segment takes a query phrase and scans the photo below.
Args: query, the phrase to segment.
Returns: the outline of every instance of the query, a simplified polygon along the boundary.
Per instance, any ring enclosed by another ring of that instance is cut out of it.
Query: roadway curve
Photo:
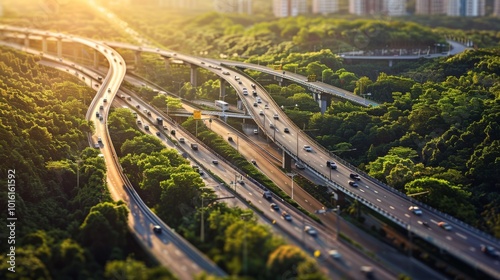
[[[107,117],[109,110],[108,104],[113,100],[118,91],[125,76],[126,70],[125,61],[115,50],[101,43],[91,40],[63,34],[9,26],[0,26],[1,31],[28,33],[38,36],[49,36],[79,43],[99,51],[109,62],[109,70],[90,105],[86,115],[86,119],[95,123],[95,134],[89,137],[89,142],[92,146],[97,142],[105,160],[107,171],[107,181],[111,195],[116,200],[123,199],[130,210],[128,218],[128,224],[131,231],[142,246],[163,265],[167,267],[177,276],[181,279],[191,279],[196,275],[205,272],[219,276],[223,276],[227,274],[219,268],[194,247],[173,231],[158,218],[143,202],[131,186],[129,181],[123,173],[110,138],[107,126]],[[92,88],[92,78],[99,75],[92,70],[76,66],[72,62],[46,54],[42,54],[45,58],[61,62],[74,69],[77,76],[87,77]],[[1,42],[5,45],[35,54],[40,52],[20,45]],[[153,234],[152,227],[157,224],[161,225],[165,229],[161,235]],[[94,117],[98,114],[104,117],[101,119]],[[98,108],[103,104],[103,109]]]
[[[247,110],[258,124],[260,129],[283,150],[294,158],[303,161],[308,171],[336,191],[340,191],[354,198],[373,210],[385,216],[404,228],[409,228],[413,235],[417,235],[475,268],[484,272],[494,278],[500,278],[500,261],[488,257],[479,250],[481,245],[490,245],[499,248],[500,244],[499,240],[446,214],[442,213],[403,194],[369,176],[348,163],[332,154],[309,137],[296,126],[292,122],[262,87],[257,88],[258,95],[262,102],[256,107],[252,106],[257,99],[251,95],[243,95],[242,88],[251,89],[250,85],[252,81],[237,71],[223,67],[219,69],[214,68],[214,60],[208,60],[174,52],[151,48],[142,47],[140,51],[155,53],[167,57],[172,57],[206,69],[227,80],[238,92],[239,96]],[[361,180],[358,188],[352,188],[347,183],[350,179],[349,174],[354,172],[361,175]],[[326,166],[326,160],[336,160],[339,169],[332,171],[332,180],[329,179],[330,171]],[[424,214],[420,216],[412,215],[408,208],[413,205],[417,205],[424,210]],[[140,47],[122,43],[106,43],[111,46],[128,49],[138,50]],[[454,227],[450,232],[438,227],[436,223],[444,221]],[[312,146],[312,153],[302,150],[303,144]],[[241,77],[243,84],[239,85],[234,79],[236,75]],[[316,82],[316,85],[326,91],[330,90],[325,86]],[[427,228],[421,226],[425,221],[431,226]],[[278,114],[279,121],[273,118],[274,113]],[[266,112],[264,116],[259,116],[260,110]],[[227,71],[230,75],[223,75],[221,71]],[[285,127],[289,129],[289,133],[283,133]],[[274,123],[274,128],[269,127],[270,122]],[[264,109],[266,104],[270,109]],[[240,64],[233,62],[233,66]]]

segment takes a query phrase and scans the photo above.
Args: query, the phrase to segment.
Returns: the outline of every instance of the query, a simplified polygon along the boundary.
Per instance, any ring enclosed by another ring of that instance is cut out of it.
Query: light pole
[[[236,145],[238,154],[239,152],[239,136],[233,133],[228,133],[228,135],[233,135],[237,137]]]
[[[294,176],[298,175],[294,173],[286,173],[287,176],[291,177],[291,198],[293,201],[294,197]]]

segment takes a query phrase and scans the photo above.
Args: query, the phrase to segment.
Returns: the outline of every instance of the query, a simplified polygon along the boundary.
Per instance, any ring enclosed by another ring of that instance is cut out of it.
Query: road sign
[[[200,120],[201,118],[201,111],[199,110],[194,110],[193,113],[193,118],[196,120]]]

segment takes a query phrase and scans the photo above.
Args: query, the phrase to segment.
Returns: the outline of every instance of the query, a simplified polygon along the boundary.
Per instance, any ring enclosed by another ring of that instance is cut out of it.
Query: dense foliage
[[[84,117],[90,101],[95,93],[72,77],[38,64],[38,58],[21,54],[1,47],[0,57],[0,153],[2,176],[0,183],[7,187],[7,170],[15,169],[15,213],[16,219],[15,244],[1,243],[1,279],[82,279],[86,278],[103,279],[105,272],[109,275],[113,272],[105,267],[109,260],[122,261],[131,253],[136,253],[134,243],[128,233],[127,220],[128,208],[121,202],[112,202],[105,184],[105,165],[97,150],[88,147],[86,133],[93,131],[93,123],[86,121]],[[15,246],[16,261],[15,274],[7,271],[9,246]],[[0,193],[0,208],[4,218],[7,213],[7,188],[1,188]],[[1,237],[10,236],[6,226],[0,228]]]

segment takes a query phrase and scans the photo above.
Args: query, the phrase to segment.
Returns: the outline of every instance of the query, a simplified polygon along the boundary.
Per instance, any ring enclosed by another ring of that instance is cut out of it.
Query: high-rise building
[[[391,16],[400,16],[406,14],[406,0],[349,0],[349,13],[359,15],[376,14],[383,14]]]
[[[349,12],[352,14],[359,15],[376,14],[380,14],[383,10],[383,1],[381,0],[349,0]]]
[[[215,0],[214,3],[214,7],[217,12],[224,13],[240,13],[251,14],[252,12],[252,0]]]
[[[446,12],[445,5],[446,0],[416,0],[415,5],[415,14],[424,15],[436,15],[443,14]]]
[[[406,11],[406,0],[384,0],[383,3],[383,10],[386,15],[393,16],[402,16],[407,14]]]
[[[500,16],[500,0],[495,0],[494,4],[493,13],[494,16]]]
[[[338,0],[313,0],[312,5],[312,13],[315,14],[327,14],[337,12],[339,9],[339,5]]]
[[[485,0],[447,0],[446,14],[449,16],[472,16],[470,17],[479,16],[485,16]]]
[[[276,17],[281,17],[298,16],[296,15],[307,13],[307,0],[273,0],[273,12]]]

